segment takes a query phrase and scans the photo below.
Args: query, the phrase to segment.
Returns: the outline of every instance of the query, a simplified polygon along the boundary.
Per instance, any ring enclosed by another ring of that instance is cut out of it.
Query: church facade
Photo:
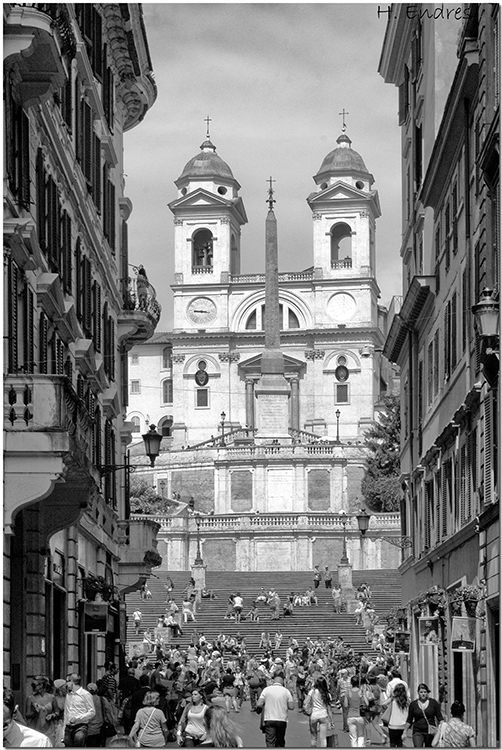
[[[278,321],[284,380],[281,399],[265,394],[260,384],[266,336],[265,324],[266,274],[240,274],[241,230],[247,219],[239,184],[228,165],[220,158],[209,136],[175,182],[179,194],[169,205],[175,219],[174,330],[158,334],[129,352],[129,419],[138,438],[153,423],[163,435],[162,450],[154,469],[146,469],[160,494],[194,503],[205,564],[215,569],[232,563],[236,569],[308,569],[316,562],[334,565],[341,554],[343,521],[348,531],[349,556],[356,567],[386,567],[399,561],[399,550],[369,534],[362,551],[359,536],[343,516],[361,508],[360,484],[364,468],[364,432],[374,420],[382,394],[394,390],[396,375],[381,354],[386,333],[387,310],[380,305],[376,271],[375,229],[380,209],[374,178],[344,132],[314,177],[315,189],[307,198],[312,214],[313,240],[311,266],[303,271],[278,273]],[[182,515],[159,520],[165,538],[164,565],[169,569],[186,569],[194,555],[195,536],[189,518]],[[397,514],[371,520],[393,533],[400,532]],[[288,427],[274,432],[279,423]]]

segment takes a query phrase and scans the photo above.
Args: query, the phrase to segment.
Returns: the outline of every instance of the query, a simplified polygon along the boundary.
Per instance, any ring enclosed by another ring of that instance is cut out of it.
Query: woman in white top
[[[333,723],[331,707],[331,696],[328,690],[327,682],[324,677],[320,677],[314,682],[314,687],[310,690],[304,703],[310,704],[312,708],[309,724],[311,739],[311,747],[327,747],[327,742],[326,736],[329,723],[330,727]]]
[[[398,683],[394,688],[390,704],[391,708],[388,723],[389,740],[390,747],[403,747],[403,734],[407,727],[407,722],[409,703],[406,687],[403,683]]]
[[[178,740],[183,737],[185,746],[188,747],[194,747],[206,739],[206,728],[204,720],[204,715],[209,707],[203,703],[203,698],[202,693],[197,689],[193,689],[191,696],[191,702],[187,703],[178,726]]]

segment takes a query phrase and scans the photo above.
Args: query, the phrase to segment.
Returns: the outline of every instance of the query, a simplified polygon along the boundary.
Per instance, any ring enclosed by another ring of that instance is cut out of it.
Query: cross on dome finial
[[[276,201],[273,198],[274,191],[272,185],[275,181],[271,177],[266,181],[269,182],[269,189],[268,191],[269,195],[267,201],[269,205],[269,209],[273,211],[273,205]]]
[[[340,116],[342,116],[342,132],[345,132],[346,130],[345,116],[349,114],[349,112],[345,111],[344,107],[342,111],[342,112],[339,113]]]
[[[210,125],[209,125],[212,120],[208,115],[205,119],[204,121],[206,122],[206,138],[210,139]]]

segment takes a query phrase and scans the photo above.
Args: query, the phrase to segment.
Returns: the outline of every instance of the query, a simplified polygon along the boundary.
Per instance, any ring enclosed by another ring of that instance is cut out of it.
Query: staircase
[[[372,653],[371,646],[365,639],[365,627],[355,625],[355,615],[346,613],[334,614],[330,589],[325,589],[323,581],[316,591],[318,598],[318,606],[293,608],[293,616],[271,621],[272,610],[264,604],[259,605],[260,622],[242,620],[240,624],[224,618],[229,594],[239,591],[244,600],[243,615],[247,613],[262,587],[267,591],[273,588],[278,592],[283,606],[287,595],[292,591],[302,593],[312,584],[313,576],[311,571],[265,572],[236,572],[206,571],[206,586],[219,597],[214,600],[204,599],[197,605],[196,622],[181,623],[184,634],[173,641],[179,648],[184,649],[189,645],[194,630],[204,633],[208,641],[215,639],[220,632],[233,635],[239,631],[245,637],[248,654],[259,653],[258,645],[262,631],[270,632],[272,639],[277,629],[283,633],[283,641],[278,655],[285,656],[289,636],[294,636],[302,646],[307,636],[324,640],[329,637],[340,636],[358,652]],[[148,586],[152,594],[152,599],[142,600],[138,591],[126,596],[127,612],[127,642],[137,642],[142,640],[144,629],[156,627],[158,617],[166,612],[166,591],[164,587],[167,574],[162,572],[159,578],[149,578]],[[372,603],[377,615],[384,616],[392,607],[401,605],[401,584],[398,570],[353,571],[353,583],[355,588],[365,581],[373,592]],[[174,584],[173,596],[181,612],[183,595],[191,575],[191,571],[176,571],[169,574]],[[139,636],[135,636],[132,612],[139,608],[143,616]],[[333,585],[337,582],[337,573],[333,574]]]

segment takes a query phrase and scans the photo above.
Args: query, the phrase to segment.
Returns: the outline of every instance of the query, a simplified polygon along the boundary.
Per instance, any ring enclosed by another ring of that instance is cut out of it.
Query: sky
[[[386,15],[378,17],[376,4],[354,3],[146,3],[142,6],[158,96],[142,123],[124,136],[126,193],[134,206],[129,221],[129,259],[132,264],[143,263],[163,309],[157,332],[171,329],[174,233],[173,216],[167,204],[178,196],[174,183],[189,160],[198,153],[206,135],[206,116],[211,117],[210,136],[219,156],[227,162],[238,182],[248,219],[241,236],[241,273],[264,272],[268,177],[275,178],[275,211],[278,224],[280,272],[301,270],[312,266],[312,215],[305,198],[316,189],[313,179],[326,155],[337,146],[336,140],[342,131],[342,110],[346,111],[347,134],[375,180],[373,187],[379,191],[382,216],[376,223],[377,278],[381,292],[380,304],[388,306],[393,295],[401,295],[401,222],[400,136],[397,121],[397,88],[385,83],[377,71],[386,24]]]

